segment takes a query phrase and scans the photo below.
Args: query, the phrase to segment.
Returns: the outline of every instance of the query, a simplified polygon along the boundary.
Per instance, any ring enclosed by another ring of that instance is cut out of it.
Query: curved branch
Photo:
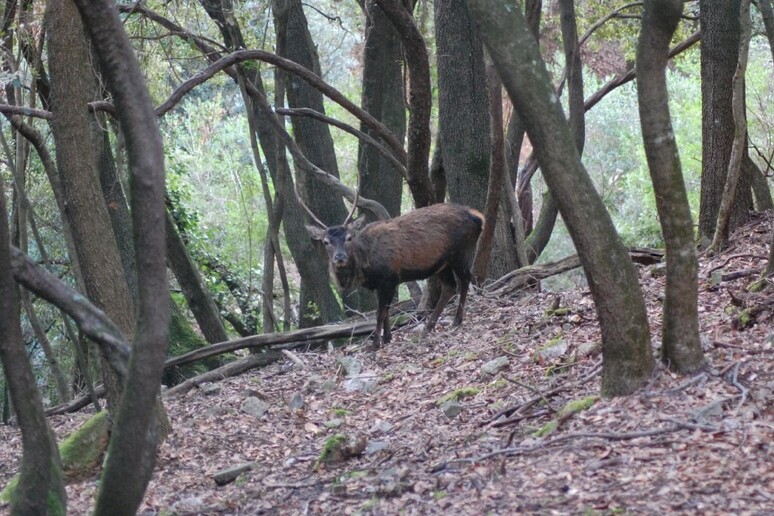
[[[608,94],[617,88],[635,79],[636,75],[635,67],[633,67],[614,77],[593,94],[586,99],[584,103],[584,110],[588,111],[604,98]],[[524,167],[526,171],[520,179],[517,189],[519,196],[528,184],[538,167],[534,151],[533,151],[528,158]],[[673,47],[668,54],[670,59],[678,55],[700,41],[700,32],[696,31],[687,38]]]
[[[308,160],[269,104],[265,96],[256,90],[252,98],[258,108],[262,111],[264,115],[292,155],[297,166],[306,172],[314,175],[316,179],[321,181],[331,187],[352,202],[356,202],[359,207],[370,210],[380,219],[387,219],[391,218],[386,208],[376,201],[358,196],[355,190],[348,187],[337,178],[317,166]]]
[[[129,344],[120,330],[102,311],[97,308],[84,296],[36,263],[17,248],[11,246],[11,260],[14,277],[17,282],[40,297],[55,305],[74,319],[82,332],[99,345],[102,352],[111,366],[122,379],[126,377],[130,350]]]
[[[238,83],[237,73],[231,66],[242,61],[254,59],[263,61],[299,76],[327,96],[333,101],[339,104],[384,140],[393,151],[401,163],[405,164],[407,160],[407,154],[402,144],[392,132],[383,124],[364,110],[350,101],[336,89],[326,83],[314,73],[292,61],[284,59],[271,53],[257,50],[241,50],[229,55],[236,61],[226,63],[224,67],[220,67],[217,71],[223,70]],[[174,33],[201,51],[213,64],[229,58],[229,56],[222,57],[222,51],[210,45],[209,41],[184,29],[179,25],[151,10],[139,5],[119,5],[119,11],[123,13],[142,15]],[[252,85],[247,84],[248,93],[253,96],[260,92]],[[254,52],[259,53],[252,57],[239,58],[240,52]]]
[[[322,114],[310,108],[299,108],[291,109],[285,108],[275,109],[276,114],[291,116],[308,117],[316,119],[334,126],[346,132],[371,145],[383,156],[390,161],[400,174],[406,179],[408,179],[408,173],[405,165],[398,160],[395,155],[383,146],[376,140],[369,135],[356,129],[348,124]]]
[[[8,115],[18,115],[49,120],[52,118],[51,112],[43,109],[36,109],[28,107],[12,105],[4,103],[0,103],[0,113]]]

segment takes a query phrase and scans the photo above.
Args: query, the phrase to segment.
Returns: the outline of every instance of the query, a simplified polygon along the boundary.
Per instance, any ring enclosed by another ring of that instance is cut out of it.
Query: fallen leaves
[[[410,327],[395,331],[393,342],[375,354],[364,353],[359,343],[331,351],[284,354],[285,361],[164,400],[174,427],[162,450],[142,509],[144,513],[251,514],[260,512],[350,514],[357,512],[443,514],[579,513],[597,511],[648,513],[768,513],[774,505],[774,349],[768,311],[763,311],[742,331],[732,327],[738,310],[733,299],[761,299],[767,292],[751,298],[746,289],[755,278],[728,274],[765,265],[758,257],[767,255],[768,231],[747,231],[729,260],[720,255],[701,265],[700,325],[710,369],[686,379],[659,366],[647,388],[627,398],[599,399],[600,335],[588,294],[578,289],[561,293],[561,306],[571,310],[556,313],[556,294],[527,292],[508,299],[475,292],[469,297],[467,318],[462,328],[450,329],[447,321],[422,341]],[[17,428],[0,426],[0,482],[5,483],[18,470],[20,443]],[[641,268],[655,347],[658,347],[664,277]],[[96,476],[68,487],[69,514],[89,514],[96,491]],[[60,440],[90,415],[85,412],[49,418]],[[326,462],[319,461],[327,441],[337,435],[348,436]],[[563,352],[536,356],[542,345],[561,335]],[[454,393],[454,418],[447,415],[437,401]],[[534,433],[552,420],[562,422],[544,438]],[[712,269],[723,270],[719,287],[707,280]],[[213,478],[224,471],[229,482],[219,487]]]

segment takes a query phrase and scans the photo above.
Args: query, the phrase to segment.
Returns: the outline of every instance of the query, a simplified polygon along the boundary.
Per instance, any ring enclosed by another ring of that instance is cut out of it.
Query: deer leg
[[[459,296],[458,305],[453,324],[454,326],[458,326],[462,324],[466,301],[468,291],[471,279],[471,271],[467,268],[455,275],[459,288]]]
[[[387,343],[391,342],[391,329],[389,317],[389,309],[396,287],[393,286],[377,289],[378,308],[377,309],[377,319],[374,340],[372,347],[377,350],[380,347],[382,342]]]
[[[437,274],[441,282],[442,288],[438,301],[431,315],[426,324],[424,334],[428,333],[434,328],[436,323],[442,312],[455,292],[455,282],[453,272],[449,269],[444,269]]]

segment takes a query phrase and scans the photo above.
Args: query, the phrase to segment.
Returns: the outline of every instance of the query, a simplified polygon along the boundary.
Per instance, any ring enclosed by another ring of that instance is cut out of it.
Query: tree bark
[[[560,211],[580,256],[596,308],[601,328],[604,360],[602,377],[602,392],[606,395],[623,395],[631,393],[646,382],[654,366],[652,354],[649,345],[649,330],[644,303],[636,272],[616,232],[611,219],[580,160],[578,152],[533,36],[529,31],[523,14],[515,2],[502,3],[496,0],[468,0],[471,13],[481,29],[481,33],[503,81],[504,85],[525,123],[547,183],[558,202]]]
[[[66,495],[61,475],[61,465],[56,443],[46,421],[40,396],[33,371],[23,344],[18,299],[11,268],[9,224],[5,202],[5,192],[0,181],[0,352],[5,378],[22,433],[22,459],[18,485],[12,503],[11,514],[66,514]]]
[[[579,155],[583,154],[585,139],[585,121],[584,94],[581,57],[575,15],[574,4],[573,0],[560,0],[559,5],[562,37],[565,60],[565,69],[567,80],[569,115],[569,123]],[[544,196],[538,219],[533,231],[526,240],[528,263],[534,263],[542,253],[549,241],[554,229],[558,212],[558,205],[551,192],[547,191]]]
[[[755,202],[755,209],[758,211],[774,210],[774,204],[766,175],[759,168],[749,155],[749,152],[746,152],[742,164],[742,171],[743,177],[748,177],[753,191],[753,195]]]
[[[478,30],[471,18],[464,3],[452,0],[440,0],[435,2],[435,18],[438,70],[439,110],[439,132],[449,197],[452,202],[473,207],[484,212],[487,201],[492,145],[491,138],[501,138],[503,134],[491,136],[489,99],[483,47]],[[495,216],[486,220],[493,233],[493,246],[486,268],[488,277],[497,278],[519,267],[514,238],[506,215],[510,210],[492,208]],[[506,200],[498,187],[495,200],[498,206]],[[502,133],[502,120],[498,125]]]
[[[65,205],[65,214],[70,224],[87,296],[114,321],[131,342],[134,329],[134,308],[105,202],[100,188],[86,105],[91,99],[88,94],[92,87],[90,57],[81,22],[71,0],[55,0],[49,4],[46,14],[47,32],[49,51],[49,67],[52,79],[51,102],[53,117],[51,124]],[[121,386],[108,367],[103,367],[103,378],[108,388],[108,408],[116,408],[121,392]]]
[[[209,343],[219,342],[229,339],[219,313],[210,293],[206,288],[195,264],[191,258],[169,212],[167,210],[165,220],[167,239],[166,249],[170,267],[177,280],[186,299],[187,303],[197,322],[200,330]]]
[[[683,7],[682,0],[647,0],[645,6],[637,52],[637,80],[638,102],[644,145],[666,248],[666,283],[663,310],[662,343],[661,358],[672,369],[687,374],[696,371],[705,365],[699,337],[698,312],[698,262],[695,250],[692,219],[669,112],[666,70],[669,43],[679,23]]]
[[[732,81],[732,99],[733,137],[730,156],[713,238],[710,248],[718,253],[727,243],[734,202],[742,173],[742,163],[746,153],[747,135],[747,125],[745,113],[745,107],[744,80],[747,64],[751,34],[750,5],[750,0],[741,0],[739,20],[740,30],[737,66]]]
[[[700,9],[702,100],[702,166],[699,223],[699,237],[709,242],[714,235],[734,139],[734,124],[732,108],[733,77],[737,66],[740,33],[739,18],[740,2],[718,2],[711,0],[699,0]],[[746,221],[751,203],[749,188],[739,188],[735,197],[733,212],[729,227],[731,231]]]
[[[132,175],[132,215],[138,274],[138,322],[124,395],[115,422],[103,473],[95,514],[134,514],[141,502],[155,463],[156,448],[160,441],[160,426],[156,408],[169,331],[169,302],[166,274],[164,218],[164,197],[165,191],[162,143],[153,106],[140,69],[114,3],[110,0],[98,1],[78,0],[78,9],[100,61],[102,71],[115,101],[122,131],[126,138],[129,164]]]
[[[431,137],[430,130],[430,122],[432,99],[429,60],[425,41],[415,24],[409,10],[398,0],[375,0],[377,4],[384,12],[400,35],[403,42],[404,53],[409,72],[409,107],[407,168],[409,175],[408,184],[416,209],[442,200],[434,199],[429,180],[429,161]]]
[[[406,138],[406,115],[404,101],[403,74],[403,54],[400,36],[381,8],[372,0],[368,0],[363,4],[366,15],[365,44],[363,59],[363,73],[361,105],[364,109],[391,130],[401,142]],[[372,146],[361,140],[358,155],[359,184],[362,195],[379,201],[387,210],[392,218],[400,215],[403,178],[398,170]],[[376,309],[376,297],[373,292],[360,288],[344,302],[362,312]],[[378,136],[362,122],[360,130],[373,137]],[[375,217],[367,213],[368,221],[376,221]]]

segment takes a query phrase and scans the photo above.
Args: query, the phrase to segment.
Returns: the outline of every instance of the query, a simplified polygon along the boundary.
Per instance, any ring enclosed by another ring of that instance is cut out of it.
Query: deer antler
[[[296,198],[298,202],[303,208],[314,222],[324,229],[328,230],[328,226],[326,225],[318,218],[315,215],[307,205],[303,201],[298,191],[297,187],[297,183],[294,183],[294,191]]]
[[[352,217],[354,213],[357,208],[357,204],[359,197],[359,189],[358,187],[355,191],[355,197],[353,202],[352,207],[347,217],[342,225],[344,226],[348,225],[351,221]]]

